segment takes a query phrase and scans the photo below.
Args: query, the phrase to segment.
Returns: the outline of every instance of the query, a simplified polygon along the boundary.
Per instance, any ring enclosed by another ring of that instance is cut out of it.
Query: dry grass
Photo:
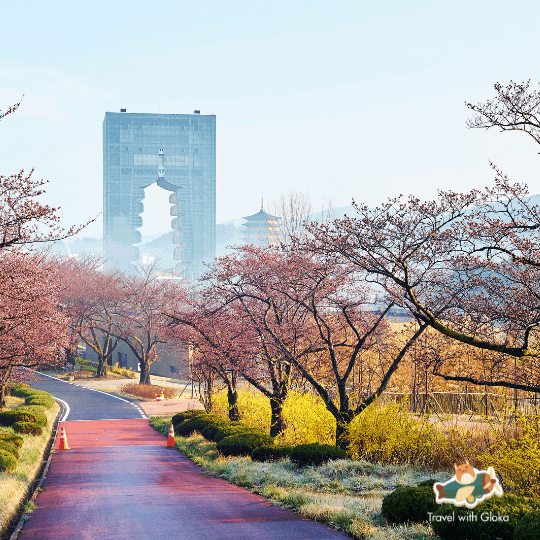
[[[288,459],[275,463],[253,463],[249,457],[235,458],[226,458],[219,456],[214,443],[208,441],[198,434],[188,438],[176,437],[177,447],[212,475],[218,476],[261,495],[274,503],[291,509],[311,519],[324,522],[359,539],[380,540],[389,538],[395,540],[416,540],[433,539],[435,536],[430,526],[418,524],[406,526],[388,526],[380,513],[382,497],[400,485],[415,485],[429,478],[446,479],[448,472],[434,474],[423,469],[406,465],[390,465],[374,464],[363,461],[338,460],[318,467],[295,468]],[[149,420],[153,427],[166,435],[171,417],[153,417]]]
[[[460,463],[468,460],[474,467],[482,468],[483,464],[481,459],[482,455],[492,450],[495,444],[499,444],[503,441],[508,441],[518,434],[515,426],[498,423],[469,423],[465,424],[459,421],[453,421],[436,425],[438,431],[442,436],[432,448],[432,460],[439,467],[445,467],[452,471],[453,463]]]
[[[95,378],[96,371],[86,370],[85,369],[75,372],[62,370],[44,369],[40,370],[47,374],[52,375],[63,380],[69,380],[71,376],[76,380],[91,380]],[[106,378],[95,379],[97,380],[116,380],[129,378],[133,378],[115,372],[109,367]]]
[[[135,396],[139,398],[143,398],[149,400],[155,400],[156,394],[163,390],[165,399],[174,399],[177,395],[177,390],[174,388],[164,386],[152,385],[141,385],[137,383],[129,383],[131,384],[126,384],[121,387],[122,392],[130,396]]]
[[[60,408],[56,402],[53,408],[45,411],[49,423],[44,429],[41,436],[22,435],[24,443],[20,451],[20,456],[17,467],[13,473],[0,473],[0,531],[3,533],[16,512],[21,501],[25,498],[28,488],[34,480],[41,465],[44,451],[50,439],[53,422]],[[15,408],[25,402],[22,398],[7,397],[7,408]],[[4,431],[13,433],[12,428],[0,428]]]

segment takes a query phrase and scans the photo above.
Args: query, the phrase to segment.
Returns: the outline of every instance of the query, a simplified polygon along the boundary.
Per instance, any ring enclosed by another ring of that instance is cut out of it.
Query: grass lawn
[[[15,514],[21,501],[25,498],[29,487],[35,479],[42,462],[43,454],[51,436],[52,426],[55,418],[59,411],[59,407],[56,402],[52,409],[44,411],[49,422],[44,428],[41,436],[21,435],[24,439],[24,443],[21,448],[17,468],[11,473],[0,472],[0,534],[4,533],[8,525]],[[7,404],[6,409],[13,409],[24,404],[24,399],[15,397],[7,397]],[[14,433],[13,428],[1,427],[2,432]]]
[[[401,465],[397,466],[377,465],[364,461],[339,460],[317,467],[296,468],[288,459],[278,462],[254,463],[249,457],[232,457],[226,458],[219,456],[214,443],[208,441],[197,433],[188,438],[176,437],[177,447],[210,474],[221,477],[260,495],[274,503],[288,508],[309,518],[326,523],[354,537],[372,540],[416,540],[436,538],[430,526],[419,524],[388,526],[380,513],[382,497],[399,485],[415,485],[428,478],[447,479],[447,472],[436,474],[419,468]],[[149,423],[166,436],[172,417],[152,417]]]

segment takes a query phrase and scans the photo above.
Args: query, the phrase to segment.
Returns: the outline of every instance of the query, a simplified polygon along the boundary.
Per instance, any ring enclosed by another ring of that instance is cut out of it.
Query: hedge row
[[[16,409],[0,412],[0,426],[8,427],[12,427],[15,432],[36,435],[40,435],[42,432],[42,427],[47,426],[47,418],[44,412],[44,408],[36,405],[30,406],[21,406]]]
[[[49,409],[53,407],[55,403],[54,398],[48,393],[44,391],[34,389],[25,384],[17,383],[10,383],[10,395],[23,398],[25,399],[25,405],[34,405],[43,407]]]
[[[54,400],[51,395],[46,392],[32,389],[26,385],[16,383],[11,385],[10,394],[25,399],[25,404],[15,409],[0,412],[0,426],[12,428],[15,433],[35,435],[41,435],[43,427],[48,424],[44,410],[54,406]],[[21,436],[10,432],[0,432],[0,472],[12,472],[16,468],[19,455],[19,449],[25,440]]]
[[[274,444],[274,439],[260,429],[251,427],[239,422],[231,422],[218,415],[208,414],[203,411],[187,411],[173,416],[172,421],[176,435],[189,436],[195,432],[200,432],[206,439],[216,443],[217,449],[223,456],[239,456],[250,455],[254,461],[272,461],[289,457],[293,463],[301,467],[308,465],[319,465],[332,459],[346,459],[347,455],[344,451],[334,446],[318,444],[306,444],[293,447]]]
[[[446,504],[436,504],[433,486],[434,481],[429,480],[418,486],[401,486],[383,498],[382,513],[388,521],[394,523],[429,522],[435,532],[444,540],[453,540],[457,538],[461,540],[531,540],[540,538],[540,500],[505,493],[501,498],[495,495],[471,509]]]

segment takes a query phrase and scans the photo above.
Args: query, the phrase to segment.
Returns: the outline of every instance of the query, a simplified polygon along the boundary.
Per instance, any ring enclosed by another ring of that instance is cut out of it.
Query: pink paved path
[[[165,438],[150,427],[147,420],[131,420],[85,421],[63,422],[71,450],[55,452],[42,492],[36,499],[37,507],[24,527],[20,539],[53,540],[97,540],[120,539],[146,540],[177,539],[214,540],[322,540],[343,539],[347,537],[324,526],[272,505],[262,498],[221,479],[208,477],[186,457],[176,450],[165,446]]]

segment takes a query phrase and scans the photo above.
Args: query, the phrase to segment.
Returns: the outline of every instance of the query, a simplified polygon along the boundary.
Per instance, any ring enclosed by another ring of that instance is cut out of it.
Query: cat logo
[[[473,468],[467,460],[464,464],[458,465],[454,465],[455,474],[451,479],[444,483],[435,483],[433,487],[436,497],[436,503],[449,503],[458,506],[465,506],[471,509],[481,502],[492,496],[495,492],[499,497],[504,493],[495,474],[493,467],[489,467],[486,471],[481,471]]]

